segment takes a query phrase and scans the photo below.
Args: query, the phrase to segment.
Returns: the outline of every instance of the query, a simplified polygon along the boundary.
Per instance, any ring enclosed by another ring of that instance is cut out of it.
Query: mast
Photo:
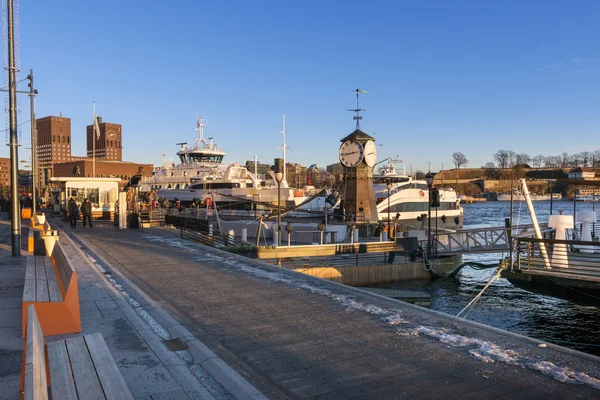
[[[287,174],[286,153],[286,139],[285,141],[287,131],[286,130],[286,117],[285,113],[282,117],[283,129],[281,132],[283,136],[283,143],[282,147],[283,153],[283,167],[284,165],[283,174],[283,180],[287,182]]]
[[[97,118],[96,115],[96,105],[94,100],[93,105],[93,138],[92,136],[93,149],[92,154],[93,152],[93,172],[92,176],[94,177],[96,176],[95,171],[95,149],[96,135],[98,134],[96,131]]]
[[[198,117],[197,120],[197,127],[194,129],[199,132],[199,136],[197,144],[198,143],[202,143],[204,144],[203,128],[208,124],[206,123],[205,122],[205,118],[203,117]]]

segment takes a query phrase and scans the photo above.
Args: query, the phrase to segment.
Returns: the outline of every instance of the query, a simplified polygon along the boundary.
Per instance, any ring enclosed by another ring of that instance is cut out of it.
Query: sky
[[[226,161],[243,163],[257,155],[260,163],[272,163],[275,157],[281,157],[282,115],[286,114],[288,161],[323,166],[337,162],[340,140],[356,128],[350,110],[356,106],[354,88],[369,92],[359,100],[364,111],[360,129],[377,138],[379,160],[396,156],[416,170],[451,168],[453,152],[464,152],[471,168],[483,166],[500,148],[534,156],[600,150],[600,1],[515,1],[493,2],[471,1],[250,1],[132,1],[19,0],[19,54],[20,80],[33,68],[37,90],[36,117],[61,114],[71,119],[72,155],[85,155],[85,126],[91,124],[93,101],[104,121],[123,124],[123,160],[160,165],[162,152],[175,161],[178,148],[175,143],[194,140],[196,116],[207,118],[205,133],[227,153]],[[23,141],[29,142],[29,101],[26,95],[19,96]],[[9,157],[7,146],[0,156]],[[26,81],[18,89],[27,90]],[[20,147],[20,160],[26,148]]]

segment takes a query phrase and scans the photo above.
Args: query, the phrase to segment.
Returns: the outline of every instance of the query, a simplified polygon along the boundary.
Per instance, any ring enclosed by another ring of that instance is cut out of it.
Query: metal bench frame
[[[27,331],[23,356],[21,380],[21,390],[25,400],[42,399],[47,400],[50,392],[52,399],[69,400],[96,398],[132,400],[133,398],[101,334],[97,333],[52,342],[45,344],[44,334],[36,313],[36,306],[30,304],[28,312]]]
[[[51,256],[52,268],[47,265],[51,258],[45,258],[44,267],[35,263],[35,275],[32,276],[31,262],[29,260],[22,303],[22,334],[25,338],[28,308],[30,304],[35,304],[38,317],[43,330],[47,336],[81,332],[81,323],[78,284],[78,274],[75,267],[82,263],[83,255],[68,236],[64,235],[55,245]],[[48,288],[46,281],[53,279],[52,270],[53,270],[60,289],[62,299],[59,299],[55,292],[46,297],[44,293],[44,286]],[[31,292],[35,286],[35,295]],[[45,272],[45,280],[43,276]]]

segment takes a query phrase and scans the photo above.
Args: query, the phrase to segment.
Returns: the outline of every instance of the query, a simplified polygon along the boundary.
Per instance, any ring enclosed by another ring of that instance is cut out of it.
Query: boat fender
[[[423,191],[419,191],[419,195],[422,197],[424,197],[424,192]]]
[[[209,207],[213,206],[212,205],[212,198],[209,197],[205,199],[205,204]]]

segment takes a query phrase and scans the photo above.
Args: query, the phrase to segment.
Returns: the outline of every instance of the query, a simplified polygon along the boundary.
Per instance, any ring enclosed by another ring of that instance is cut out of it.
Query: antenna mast
[[[369,94],[365,91],[360,89],[356,89],[351,91],[356,92],[356,108],[354,109],[348,109],[345,111],[349,111],[357,113],[355,114],[357,115],[352,118],[356,121],[356,129],[360,129],[360,126],[359,121],[363,119],[362,118],[359,113],[362,111],[368,111],[365,109],[361,109],[359,106],[359,93]]]
[[[286,145],[286,132],[287,134],[286,127],[286,117],[285,113],[282,117],[283,129],[281,132],[283,136],[283,145],[277,148],[283,150],[283,163],[284,165],[283,178],[287,183],[287,174],[286,153],[286,149],[290,148]]]
[[[199,137],[198,142],[204,143],[203,128],[209,123],[205,123],[205,118],[203,117],[198,117],[197,120],[197,126],[194,130],[198,131],[199,133]]]

